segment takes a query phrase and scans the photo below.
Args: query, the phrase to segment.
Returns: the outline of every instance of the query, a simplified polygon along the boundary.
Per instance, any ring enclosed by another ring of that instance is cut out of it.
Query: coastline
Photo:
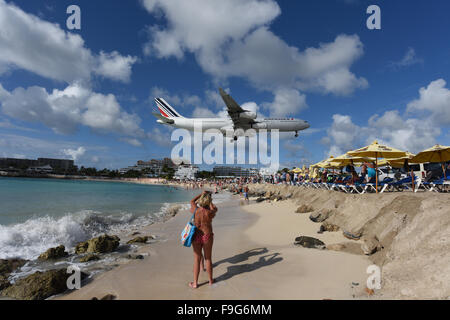
[[[144,260],[132,261],[100,275],[80,289],[54,299],[84,299],[99,298],[111,293],[119,299],[169,299],[173,300],[210,299],[226,300],[245,299],[339,299],[365,298],[361,288],[367,277],[365,271],[370,262],[366,257],[346,253],[296,247],[289,235],[272,243],[272,236],[277,237],[277,229],[268,235],[264,230],[265,226],[272,223],[273,210],[261,210],[265,204],[253,204],[243,208],[238,197],[234,196],[232,200],[218,204],[219,211],[214,223],[215,242],[213,252],[214,276],[217,281],[212,287],[208,286],[205,272],[200,274],[200,288],[193,290],[186,285],[192,280],[192,249],[182,247],[179,243],[179,234],[190,215],[185,211],[178,213],[173,219],[141,229],[141,234],[155,234],[161,241],[140,247],[138,253],[146,255]],[[293,205],[289,202],[280,203],[282,210],[276,210],[283,216],[281,221],[285,221],[285,217],[292,214],[288,208]],[[298,233],[312,226],[299,224]],[[352,282],[359,285],[352,288]]]
[[[118,299],[223,300],[278,299],[448,299],[450,295],[450,256],[449,217],[450,194],[395,192],[380,195],[372,194],[357,195],[324,190],[307,189],[283,185],[250,185],[250,204],[236,194],[218,203],[219,212],[213,222],[215,237],[213,253],[214,276],[217,281],[211,288],[203,271],[200,275],[200,287],[194,291],[186,285],[192,280],[192,248],[181,247],[179,236],[190,216],[186,206],[176,209],[157,222],[118,233],[122,250],[119,255],[131,254],[141,256],[140,260],[132,259],[120,259],[114,262],[114,268],[94,275],[78,290],[51,297],[50,299],[92,299],[112,295]],[[374,264],[380,267],[382,274],[382,289],[373,291],[367,290],[367,267]],[[294,244],[299,236],[311,237],[322,242],[324,248],[306,248]],[[124,245],[136,235],[151,238],[146,244]],[[348,234],[355,235],[356,239],[349,239]],[[231,195],[227,190],[222,195]]]

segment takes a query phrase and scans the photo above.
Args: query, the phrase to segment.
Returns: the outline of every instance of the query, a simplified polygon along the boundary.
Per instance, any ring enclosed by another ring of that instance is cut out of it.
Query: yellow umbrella
[[[333,162],[336,162],[340,164],[340,166],[345,166],[351,164],[362,163],[367,161],[371,161],[371,159],[366,157],[360,157],[352,156],[348,154],[344,154],[340,156],[333,159]]]
[[[326,162],[323,166],[323,168],[328,169],[338,169],[344,166],[337,162]]]
[[[352,151],[347,152],[348,155],[354,156],[367,157],[371,157],[376,159],[376,191],[378,194],[378,174],[377,170],[378,166],[378,158],[382,158],[389,159],[404,157],[406,156],[406,152],[393,148],[384,145],[380,145],[377,140],[368,146]]]
[[[311,168],[321,168],[325,160],[324,160],[322,161],[321,161],[317,163],[312,165]]]
[[[394,167],[403,166],[406,159],[410,163],[415,163],[410,160],[415,157],[415,155],[407,151],[405,156],[403,157],[386,160],[385,161],[390,165]]]
[[[320,167],[322,168],[326,168],[329,164],[334,158],[334,156],[331,156],[327,159],[322,161]]]
[[[430,162],[435,163],[441,163],[444,174],[444,180],[446,177],[444,162],[450,161],[450,147],[448,146],[436,145],[431,148],[425,150],[419,153],[414,157],[411,160],[412,163],[426,163]]]
[[[300,173],[303,171],[299,168],[296,168],[291,171],[294,173]]]

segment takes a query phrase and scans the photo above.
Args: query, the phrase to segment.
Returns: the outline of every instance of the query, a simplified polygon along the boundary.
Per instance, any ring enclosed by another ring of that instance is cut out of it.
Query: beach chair
[[[422,178],[418,178],[415,184],[415,189],[414,191],[415,193],[418,192],[422,187],[424,191],[432,191],[433,186],[432,182],[428,182],[423,180]]]
[[[436,181],[430,183],[430,187],[429,191],[440,192],[445,192],[448,186],[450,186],[450,183],[449,176],[447,176],[447,179],[441,178],[440,180]]]
[[[385,183],[382,183],[382,187],[380,193],[382,193],[386,191],[392,191],[396,190],[397,191],[412,190],[412,179],[411,177],[407,177],[398,181]],[[414,178],[417,179],[417,177]]]

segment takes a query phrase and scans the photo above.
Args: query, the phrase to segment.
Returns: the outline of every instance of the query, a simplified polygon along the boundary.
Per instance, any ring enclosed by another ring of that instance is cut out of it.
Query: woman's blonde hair
[[[205,193],[201,195],[201,197],[197,200],[197,204],[201,207],[202,207],[206,208],[209,207],[212,202],[212,198],[210,193]]]

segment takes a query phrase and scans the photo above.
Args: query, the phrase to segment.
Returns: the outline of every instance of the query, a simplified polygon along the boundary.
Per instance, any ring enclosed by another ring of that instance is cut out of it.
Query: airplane
[[[238,138],[246,135],[246,130],[253,129],[257,132],[260,130],[272,130],[277,129],[281,132],[295,132],[295,137],[298,137],[298,132],[309,128],[310,124],[305,120],[290,118],[271,118],[257,119],[257,113],[247,110],[242,109],[239,104],[236,103],[234,99],[221,88],[219,89],[220,94],[227,107],[229,118],[185,118],[180,114],[162,98],[155,98],[156,105],[160,113],[152,113],[158,119],[157,123],[173,126],[173,127],[186,129],[192,131],[194,130],[194,122],[202,121],[202,132],[211,129],[219,129],[225,136],[228,131],[233,131],[233,139],[235,142]]]

